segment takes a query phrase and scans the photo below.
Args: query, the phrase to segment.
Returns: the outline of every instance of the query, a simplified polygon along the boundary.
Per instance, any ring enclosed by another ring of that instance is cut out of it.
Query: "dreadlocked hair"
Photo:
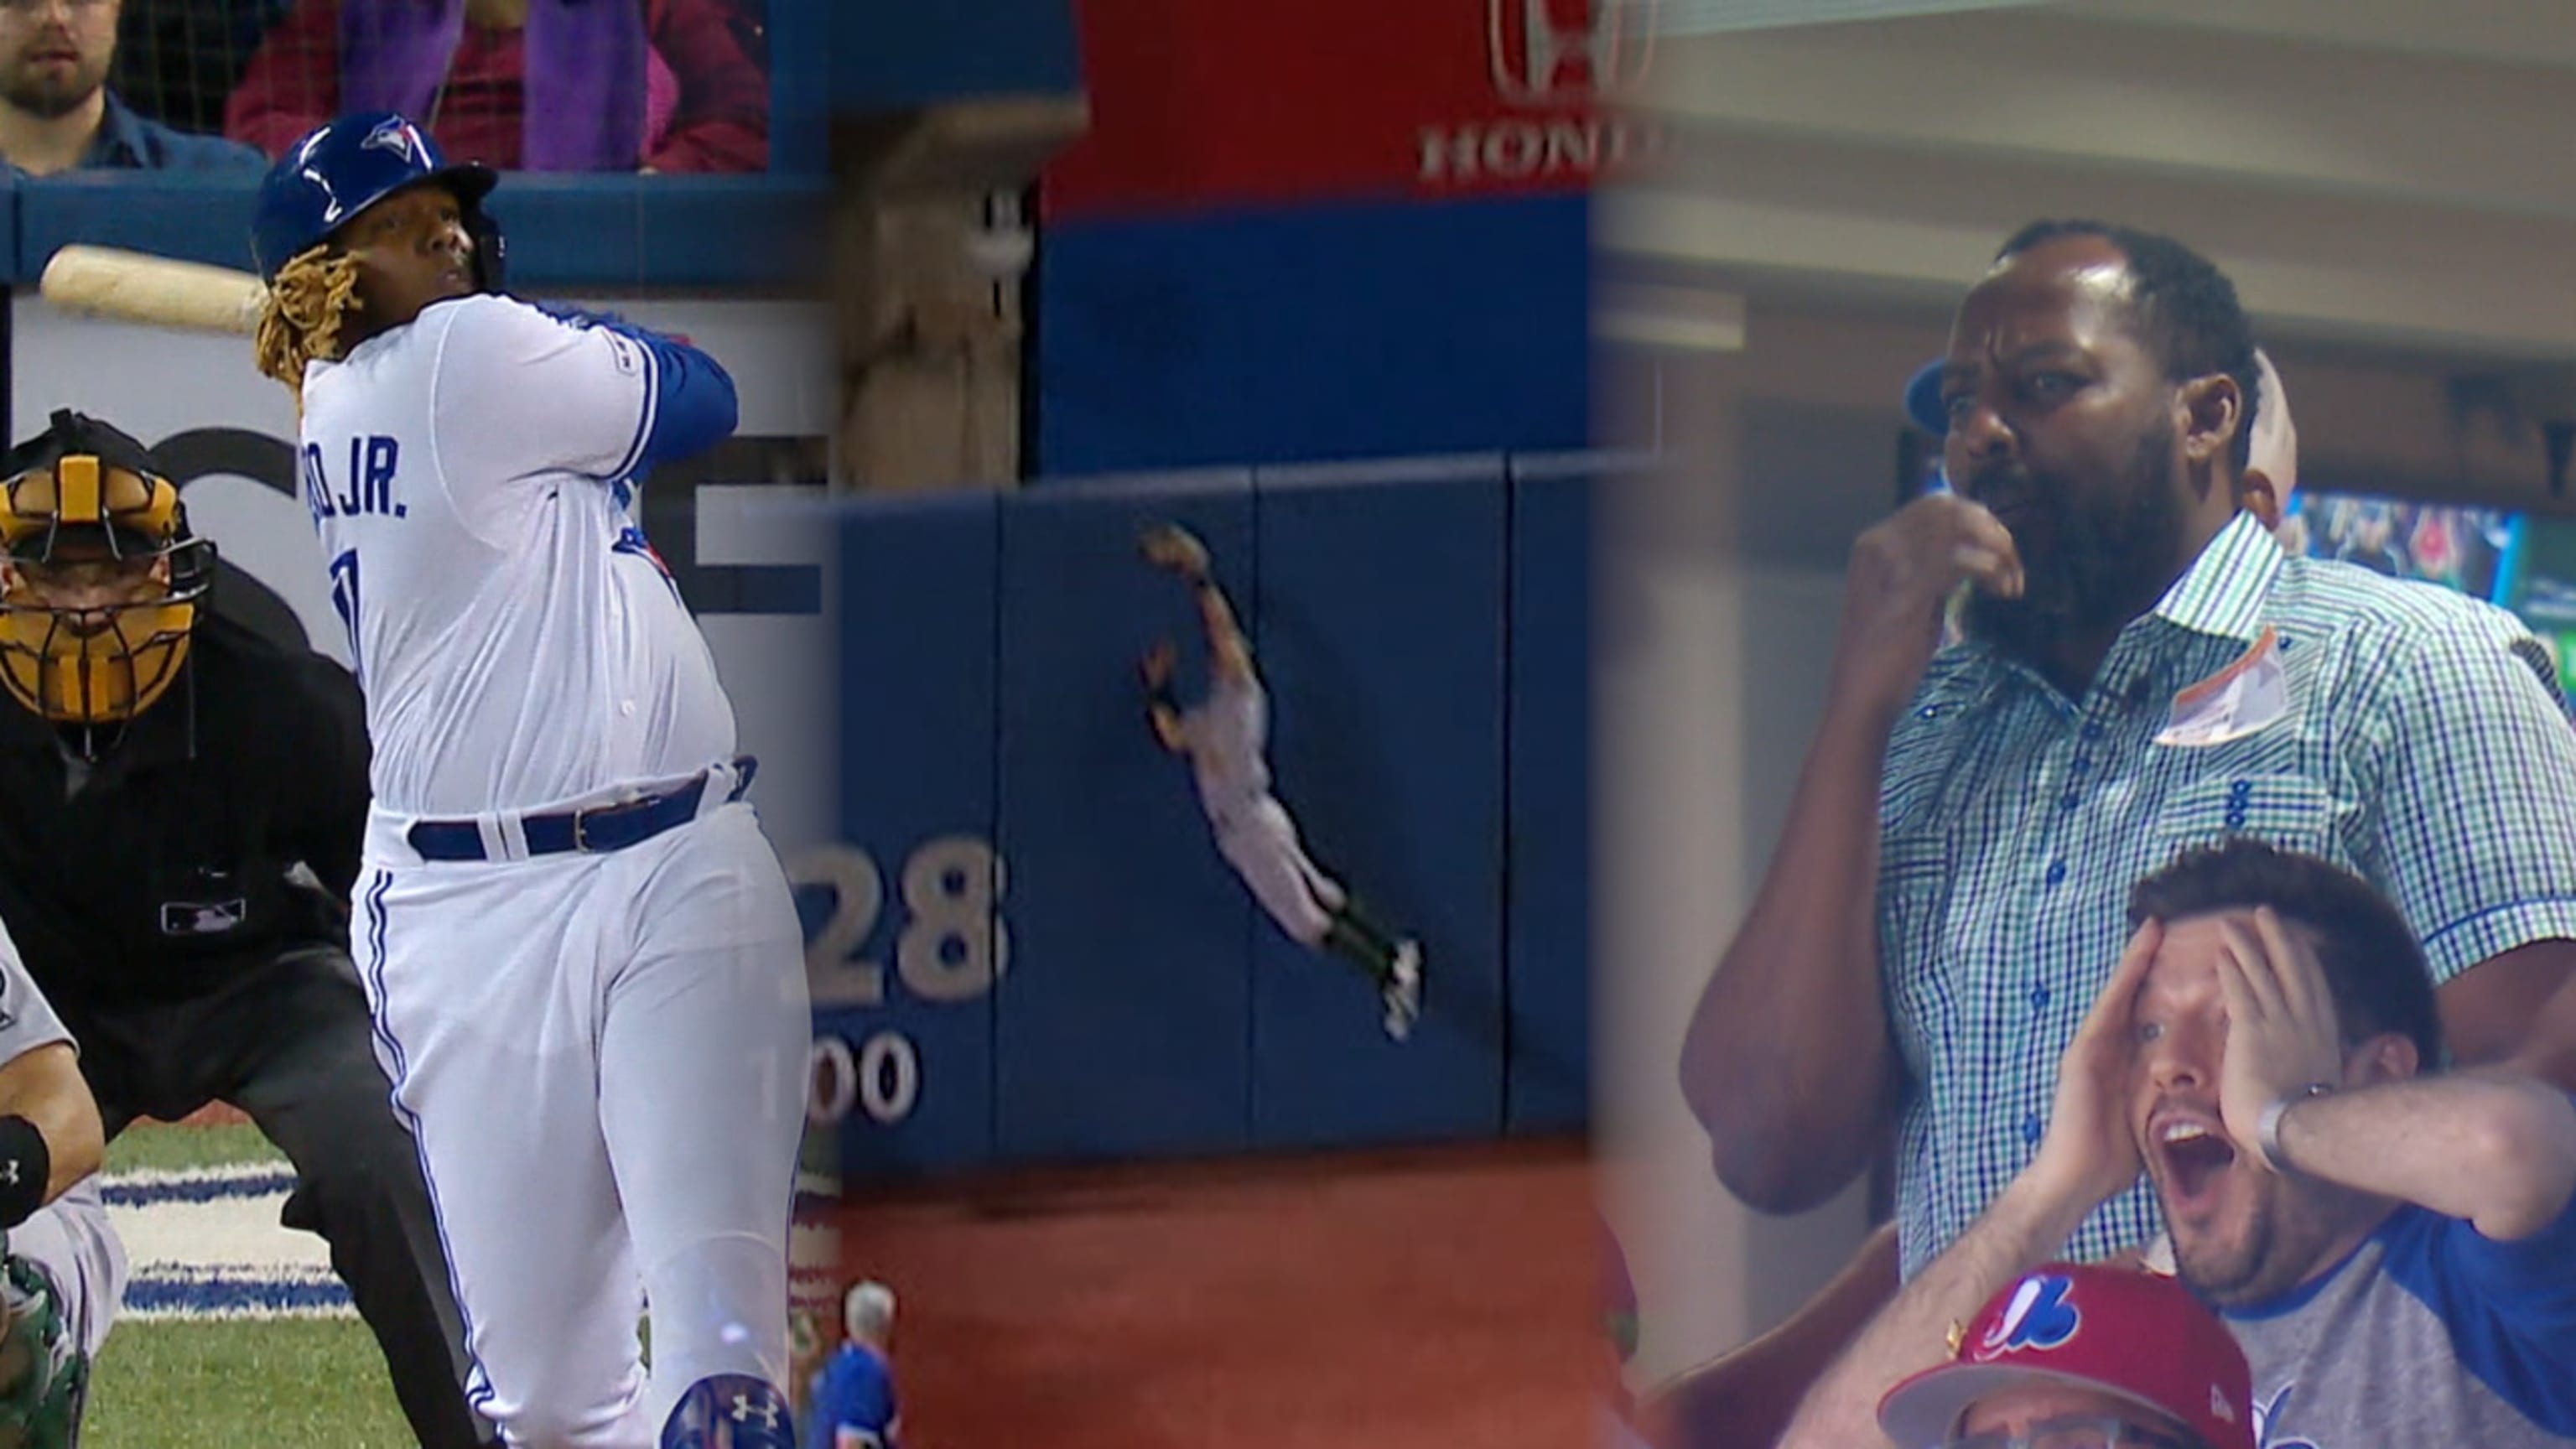
[[[344,320],[356,307],[356,265],[353,258],[314,248],[285,263],[272,283],[258,322],[255,344],[258,369],[296,393],[300,404],[302,380],[309,360],[337,360],[342,354],[340,334]]]

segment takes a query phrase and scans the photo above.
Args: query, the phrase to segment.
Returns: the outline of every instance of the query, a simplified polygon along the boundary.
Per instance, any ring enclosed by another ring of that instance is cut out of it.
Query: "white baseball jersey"
[[[403,816],[459,817],[597,802],[634,787],[677,781],[735,753],[736,722],[703,639],[633,517],[633,482],[655,419],[657,364],[651,351],[607,329],[570,325],[511,298],[481,295],[429,307],[412,323],[367,340],[340,362],[313,361],[305,375],[301,475],[366,698],[377,808]]]
[[[1205,700],[1182,715],[1179,729],[1187,746],[1201,802],[1211,821],[1221,831],[1271,792],[1271,776],[1266,760],[1267,694],[1255,677],[1231,678],[1215,676]]]
[[[1322,940],[1346,898],[1343,888],[1307,857],[1293,819],[1273,794],[1267,759],[1267,695],[1257,678],[1216,675],[1206,700],[1183,715],[1180,730],[1189,747],[1198,793],[1219,850],[1260,903],[1291,938],[1313,947]]]

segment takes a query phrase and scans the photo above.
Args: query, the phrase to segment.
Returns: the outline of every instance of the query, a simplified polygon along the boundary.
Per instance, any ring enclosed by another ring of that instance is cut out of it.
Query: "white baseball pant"
[[[1305,854],[1295,825],[1282,803],[1265,793],[1227,815],[1215,832],[1218,849],[1255,897],[1290,937],[1311,948],[1321,944],[1346,896],[1341,886],[1326,874]]]
[[[800,928],[785,877],[748,804],[732,803],[622,851],[485,862],[405,862],[401,820],[372,821],[354,921],[360,963],[396,1108],[417,1139],[475,1365],[472,1399],[510,1444],[542,1449],[651,1449],[675,1399],[700,1377],[733,1371],[787,1383],[787,1246],[811,1032]],[[650,1303],[653,1370],[647,1383],[636,1332],[639,1309]]]

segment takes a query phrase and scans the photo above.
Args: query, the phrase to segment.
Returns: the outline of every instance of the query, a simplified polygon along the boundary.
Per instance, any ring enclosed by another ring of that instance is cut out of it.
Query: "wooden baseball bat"
[[[268,290],[252,273],[107,247],[68,244],[54,253],[41,276],[40,293],[51,305],[73,313],[147,325],[248,336],[254,334]]]

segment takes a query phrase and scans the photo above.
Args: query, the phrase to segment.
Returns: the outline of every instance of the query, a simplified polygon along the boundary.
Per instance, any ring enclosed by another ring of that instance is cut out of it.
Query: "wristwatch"
[[[2294,1092],[2277,1099],[2265,1108],[2258,1119],[2257,1132],[2257,1145],[2266,1162],[2274,1171],[2286,1174],[2296,1171],[2286,1162],[2279,1140],[2279,1123],[2288,1109],[2300,1103],[2331,1094],[2336,1090],[2335,1083],[2313,1082]]]

